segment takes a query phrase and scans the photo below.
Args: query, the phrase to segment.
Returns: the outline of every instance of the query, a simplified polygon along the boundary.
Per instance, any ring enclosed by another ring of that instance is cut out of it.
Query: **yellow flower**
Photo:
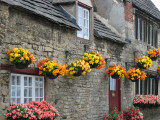
[[[43,68],[43,71],[46,71],[46,68]]]
[[[82,75],[85,75],[86,74],[85,70],[83,73],[82,71]]]
[[[22,58],[19,60],[23,61],[24,59],[24,57],[20,57]]]

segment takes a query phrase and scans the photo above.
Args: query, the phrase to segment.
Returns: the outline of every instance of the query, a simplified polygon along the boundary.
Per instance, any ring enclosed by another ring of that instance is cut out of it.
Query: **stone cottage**
[[[136,94],[160,94],[160,84],[157,72],[158,61],[153,62],[152,68],[146,70],[148,78],[144,82],[140,81],[133,83],[126,79],[117,80],[111,79],[106,76],[106,70],[108,66],[122,65],[128,69],[134,66],[134,59],[146,55],[146,50],[159,49],[160,45],[160,34],[159,30],[160,20],[160,13],[158,10],[150,0],[51,0],[0,0],[0,73],[0,118],[3,120],[6,109],[11,102],[18,103],[26,103],[30,101],[37,100],[35,101],[45,100],[54,106],[59,111],[61,115],[59,119],[74,120],[100,120],[112,110],[116,106],[122,111],[132,104],[133,99]],[[82,76],[71,79],[64,77],[52,81],[42,76],[38,75],[37,63],[42,59],[47,57],[60,63],[66,64],[76,60],[80,60],[86,51],[98,51],[104,58],[107,66],[99,70],[94,69],[85,76]],[[35,64],[31,64],[28,69],[24,69],[20,70],[15,68],[13,64],[10,63],[7,53],[7,51],[15,47],[22,47],[29,50],[35,57],[37,62]],[[152,112],[158,113],[157,110],[152,110]]]

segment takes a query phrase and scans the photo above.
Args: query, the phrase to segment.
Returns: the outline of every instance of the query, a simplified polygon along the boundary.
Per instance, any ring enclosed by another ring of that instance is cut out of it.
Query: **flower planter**
[[[97,64],[92,64],[94,65],[90,65],[90,68],[95,68],[99,65]]]
[[[151,58],[152,61],[156,61],[157,59],[157,57],[155,57]]]
[[[75,74],[72,76],[77,76],[77,77],[82,75],[81,72],[79,72]]]
[[[115,74],[111,76],[113,79],[118,79],[119,77],[120,76]]]
[[[133,80],[129,80],[132,82],[137,82],[139,80],[137,79]]]
[[[27,64],[20,63],[16,63],[15,65],[17,69],[24,69],[28,68],[29,63]]]
[[[50,79],[56,79],[58,76],[59,75],[55,76],[51,74],[52,75],[48,75],[46,76]]]

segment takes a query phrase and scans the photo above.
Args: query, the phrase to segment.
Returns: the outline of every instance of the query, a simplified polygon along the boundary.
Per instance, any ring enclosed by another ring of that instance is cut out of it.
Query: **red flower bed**
[[[52,106],[45,101],[40,101],[42,102],[36,101],[32,101],[34,102],[31,102],[27,104],[11,104],[11,105],[7,110],[7,114],[5,116],[7,120],[54,120],[58,115],[59,117],[59,114],[57,110]]]

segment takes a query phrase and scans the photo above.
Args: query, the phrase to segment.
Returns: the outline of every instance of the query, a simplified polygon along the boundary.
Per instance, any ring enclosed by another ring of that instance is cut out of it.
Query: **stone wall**
[[[17,47],[22,47],[29,50],[30,52],[34,54],[37,62],[29,66],[29,67],[33,68],[37,67],[39,60],[47,57],[51,60],[55,60],[59,63],[66,64],[76,60],[80,60],[85,50],[89,51],[94,50],[98,50],[105,57],[104,49],[98,47],[94,44],[93,37],[93,33],[90,41],[80,40],[82,39],[77,39],[77,35],[76,31],[71,29],[60,26],[42,18],[29,13],[21,9],[12,8],[5,4],[0,3],[0,28],[1,42],[0,46],[1,50],[1,57],[0,64],[7,64],[11,65],[8,59],[6,52],[10,49]],[[48,79],[45,79],[46,85],[46,91],[45,100],[54,106],[59,111],[61,115],[60,119],[73,120],[79,119],[86,120],[92,119],[97,120],[102,119],[103,115],[108,113],[108,82],[105,73],[106,67],[100,70],[93,69],[92,72],[87,75],[71,79],[64,77],[52,81]],[[10,84],[9,80],[10,72],[2,70],[0,72],[0,113],[2,117],[6,112],[5,108],[9,107],[10,87],[9,89]],[[68,55],[66,57],[66,51],[68,51]]]
[[[76,60],[80,60],[84,52],[93,50],[96,51],[98,50],[103,57],[107,59],[107,63],[106,67],[100,70],[93,69],[91,73],[89,73],[85,76],[78,77],[71,79],[64,77],[52,81],[48,79],[45,80],[46,84],[46,91],[45,100],[50,103],[57,108],[61,115],[60,119],[73,120],[100,120],[104,115],[108,114],[109,104],[108,92],[109,88],[109,83],[105,73],[108,66],[113,65],[121,65],[126,67],[127,69],[134,66],[134,58],[139,57],[145,55],[147,48],[147,44],[136,40],[134,32],[134,22],[125,21],[121,20],[123,24],[120,23],[118,24],[125,25],[117,31],[119,35],[130,40],[131,40],[131,44],[123,45],[107,40],[100,39],[94,38],[93,31],[93,14],[91,17],[91,24],[90,40],[86,41],[81,39],[78,39],[76,31],[53,23],[43,18],[29,13],[21,9],[12,8],[5,4],[0,3],[0,48],[1,52],[0,57],[0,64],[11,64],[8,59],[6,52],[10,49],[17,47],[22,47],[29,50],[30,52],[34,54],[37,62],[29,66],[30,67],[36,68],[39,60],[47,57],[51,60],[55,60],[59,63],[66,64]],[[10,72],[8,71],[0,70],[0,113],[1,117],[6,111],[5,110],[9,105],[9,99],[10,93],[9,84],[10,86],[9,78]],[[121,86],[121,105],[123,110],[132,104],[133,98],[135,95],[135,83],[132,83],[126,79],[122,79]],[[113,1],[116,6],[120,6],[122,12],[124,7],[121,3],[117,4],[116,0]],[[158,62],[155,62],[153,67],[149,70],[156,71]],[[127,63],[131,64],[131,66],[126,66]],[[114,29],[110,27],[111,31]],[[124,14],[120,17],[123,18]]]

